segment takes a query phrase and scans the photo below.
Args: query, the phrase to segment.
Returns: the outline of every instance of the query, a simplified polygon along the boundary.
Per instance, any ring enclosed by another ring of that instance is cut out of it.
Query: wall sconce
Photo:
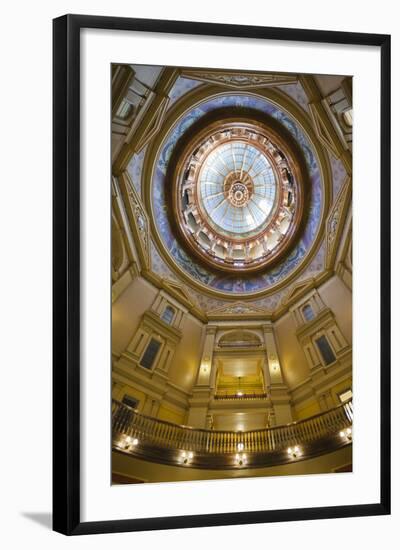
[[[209,369],[209,358],[207,357],[205,357],[202,362],[201,368],[202,372],[207,373]]]
[[[297,445],[292,448],[293,447],[289,447],[287,450],[288,455],[293,459],[295,459],[302,455],[301,450]]]
[[[272,368],[273,371],[277,371],[279,368],[279,363],[276,359],[272,359],[274,360],[271,360],[271,364]]]
[[[125,436],[119,441],[118,446],[124,449],[125,450],[131,450],[136,446],[139,444],[139,440],[130,436]]]
[[[194,456],[194,453],[190,451],[182,451],[180,454],[180,455],[179,459],[182,464],[186,465],[190,464]]]
[[[347,430],[341,431],[340,430],[340,434],[339,434],[341,438],[348,441],[352,441],[352,429],[350,428],[345,429]]]
[[[202,363],[201,368],[202,372],[206,373],[209,371],[210,363],[210,358],[209,356],[205,356],[202,361]]]
[[[247,463],[247,455],[243,453],[237,453],[235,456],[235,461],[237,465],[237,466],[241,467],[246,465]]]

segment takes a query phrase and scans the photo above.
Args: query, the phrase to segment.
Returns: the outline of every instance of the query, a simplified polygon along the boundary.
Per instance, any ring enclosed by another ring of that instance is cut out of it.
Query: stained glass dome
[[[233,272],[258,270],[275,260],[287,247],[298,227],[303,205],[302,187],[298,181],[296,168],[293,163],[293,157],[284,142],[269,128],[252,120],[227,120],[214,123],[195,134],[183,150],[172,175],[173,201],[171,212],[176,213],[177,227],[185,244],[199,258],[212,267]]]
[[[199,205],[208,217],[210,224],[224,235],[236,238],[247,238],[256,233],[260,227],[267,223],[275,203],[277,183],[273,169],[266,155],[257,148],[247,142],[239,140],[233,140],[215,148],[206,158],[199,175]]]

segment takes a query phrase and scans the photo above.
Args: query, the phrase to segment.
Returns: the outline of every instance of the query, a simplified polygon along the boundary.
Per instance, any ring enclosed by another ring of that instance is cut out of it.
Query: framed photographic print
[[[389,514],[390,502],[390,37],[385,35],[69,15],[54,20],[54,529],[65,535]]]

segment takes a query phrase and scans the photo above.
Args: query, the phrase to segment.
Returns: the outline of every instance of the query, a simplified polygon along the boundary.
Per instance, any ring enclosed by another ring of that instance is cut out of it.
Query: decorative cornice
[[[304,296],[304,294],[311,290],[315,286],[314,278],[309,278],[302,281],[295,283],[289,290],[283,300],[283,304],[288,304],[298,300],[299,298]]]
[[[169,294],[176,298],[180,303],[186,306],[189,310],[197,307],[196,303],[195,303],[188,290],[185,286],[181,284],[166,278],[162,279],[163,288],[169,292]]]
[[[151,327],[154,331],[159,333],[165,338],[171,340],[177,344],[182,337],[182,331],[173,326],[166,323],[157,315],[151,310],[147,310],[143,315],[142,319],[143,327]]]
[[[297,76],[292,74],[260,73],[255,72],[251,73],[240,71],[219,70],[207,69],[203,70],[195,69],[185,69],[182,70],[182,77],[223,86],[228,88],[244,90],[271,87],[286,84],[292,84],[297,82]]]
[[[233,319],[236,317],[240,317],[241,319],[248,318],[262,318],[264,319],[270,316],[271,312],[248,303],[241,301],[237,301],[235,302],[221,307],[211,311],[207,313],[208,319],[220,319],[226,318]]]
[[[193,303],[189,303],[182,294],[182,293],[174,291],[170,285],[170,281],[167,280],[161,277],[149,269],[145,270],[142,270],[141,275],[145,279],[159,289],[163,289],[166,291],[171,293],[175,299],[179,301],[183,306],[187,307],[190,313],[200,321],[205,323],[209,320],[207,316],[203,310]]]

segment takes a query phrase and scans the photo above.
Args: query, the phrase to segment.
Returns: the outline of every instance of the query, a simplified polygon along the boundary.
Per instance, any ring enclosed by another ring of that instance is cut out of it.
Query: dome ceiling
[[[208,218],[209,222],[220,234],[237,239],[245,239],[255,234],[266,225],[274,206],[277,193],[277,182],[271,165],[266,154],[246,141],[230,136],[229,142],[215,147],[205,160],[198,178],[198,205]],[[218,136],[211,136],[205,146],[209,145],[218,140]],[[233,132],[228,130],[229,134]]]
[[[257,121],[257,113],[252,111],[253,119],[248,120],[240,109],[232,108],[227,118],[206,124],[204,129],[193,128],[194,137],[184,148],[183,153],[175,158],[176,167],[168,173],[167,186],[173,189],[173,198],[169,211],[178,217],[177,227],[184,243],[198,259],[214,269],[234,273],[244,273],[260,271],[273,262],[286,251],[293,240],[301,219],[306,174],[301,174],[300,165],[282,138],[267,125]],[[218,109],[214,118],[219,115]],[[185,134],[181,139],[185,142]]]
[[[249,92],[239,94],[228,92],[207,95],[190,108],[177,101],[170,116],[170,124],[165,124],[151,148],[146,153],[145,176],[151,183],[147,198],[157,246],[165,260],[179,276],[207,293],[217,296],[252,297],[271,292],[302,265],[319,237],[324,206],[324,176],[321,169],[320,153],[292,113],[265,97]]]

